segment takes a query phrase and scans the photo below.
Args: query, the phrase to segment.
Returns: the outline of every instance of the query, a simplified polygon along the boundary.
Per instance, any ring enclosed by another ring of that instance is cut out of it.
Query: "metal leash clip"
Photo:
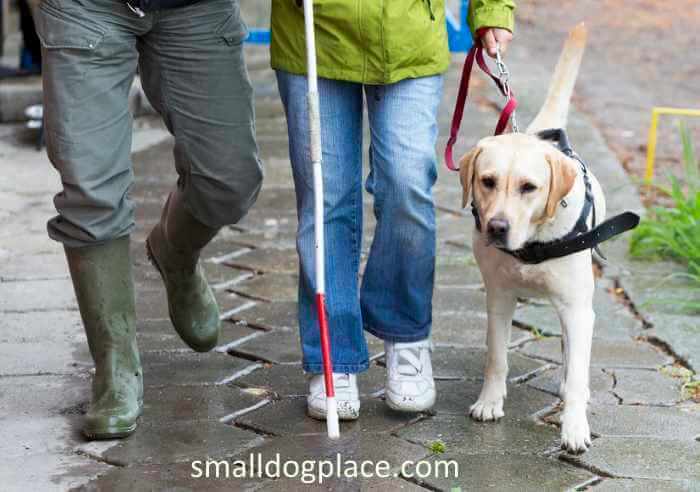
[[[504,90],[506,101],[509,101],[512,97],[510,85],[510,73],[502,58],[500,44],[497,42],[496,49],[496,64],[498,72],[498,78]],[[514,109],[511,115],[511,123],[513,132],[518,133],[519,130],[516,118],[516,113]]]
[[[133,13],[140,18],[142,18],[146,15],[144,11],[140,8],[131,4],[129,0],[125,1],[126,5],[131,11]]]

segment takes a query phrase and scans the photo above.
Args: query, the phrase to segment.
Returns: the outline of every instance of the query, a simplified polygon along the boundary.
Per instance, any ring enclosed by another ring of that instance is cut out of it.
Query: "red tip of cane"
[[[335,396],[333,380],[332,375],[333,371],[328,326],[325,305],[325,296],[322,294],[317,294],[316,297],[317,312],[318,316],[323,364],[323,368],[326,391],[326,395],[331,397]]]

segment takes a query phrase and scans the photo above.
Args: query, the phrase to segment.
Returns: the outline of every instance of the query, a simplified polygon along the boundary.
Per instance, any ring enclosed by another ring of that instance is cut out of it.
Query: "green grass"
[[[681,276],[689,280],[691,292],[700,294],[700,165],[687,127],[681,121],[680,128],[684,177],[682,181],[674,176],[669,176],[670,186],[657,186],[658,190],[667,195],[671,200],[672,206],[651,208],[648,215],[633,232],[630,243],[630,252],[633,257],[650,260],[669,259],[687,266],[687,272]],[[679,301],[671,300],[672,303],[681,304],[684,309],[690,312],[700,312],[700,301]]]
[[[430,443],[429,442],[428,449],[434,454],[440,454],[445,453],[446,449],[446,447],[445,443],[441,440],[437,440]]]

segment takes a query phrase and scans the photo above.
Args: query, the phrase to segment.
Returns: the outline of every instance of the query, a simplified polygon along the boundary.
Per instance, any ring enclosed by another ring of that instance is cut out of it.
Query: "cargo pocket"
[[[94,85],[98,83],[94,77],[88,77],[88,72],[99,66],[94,61],[101,54],[96,51],[103,42],[107,29],[95,22],[85,10],[72,4],[65,8],[56,6],[52,0],[42,0],[35,20],[36,29],[43,50],[42,65],[44,108],[44,120],[48,152],[52,162],[58,169],[65,169],[80,151],[78,135],[83,131],[87,121],[92,121],[78,111],[79,103],[94,92]]]
[[[100,45],[106,33],[106,29],[90,21],[81,10],[70,9],[66,10],[57,7],[44,0],[40,5],[39,12],[36,21],[36,30],[42,45],[46,49],[94,50]]]
[[[240,13],[236,7],[236,12],[232,13],[216,31],[216,35],[221,37],[228,46],[234,46],[239,45],[248,37],[248,29],[246,25],[240,17]]]

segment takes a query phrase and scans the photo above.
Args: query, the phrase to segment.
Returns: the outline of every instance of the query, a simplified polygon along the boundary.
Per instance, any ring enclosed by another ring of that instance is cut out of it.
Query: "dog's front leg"
[[[586,413],[590,395],[589,386],[589,371],[593,328],[595,316],[590,303],[578,303],[574,305],[555,304],[562,324],[563,332],[563,349],[564,373],[560,391],[564,404],[564,408],[561,417],[561,433],[562,447],[571,452],[578,453],[586,451],[591,442],[589,426]]]
[[[508,372],[507,354],[512,324],[512,320],[517,301],[513,293],[500,289],[487,289],[487,312],[488,316],[487,353],[483,386],[477,402],[472,405],[469,412],[472,418],[482,421],[497,420],[504,416],[503,405],[506,394],[506,380]]]

